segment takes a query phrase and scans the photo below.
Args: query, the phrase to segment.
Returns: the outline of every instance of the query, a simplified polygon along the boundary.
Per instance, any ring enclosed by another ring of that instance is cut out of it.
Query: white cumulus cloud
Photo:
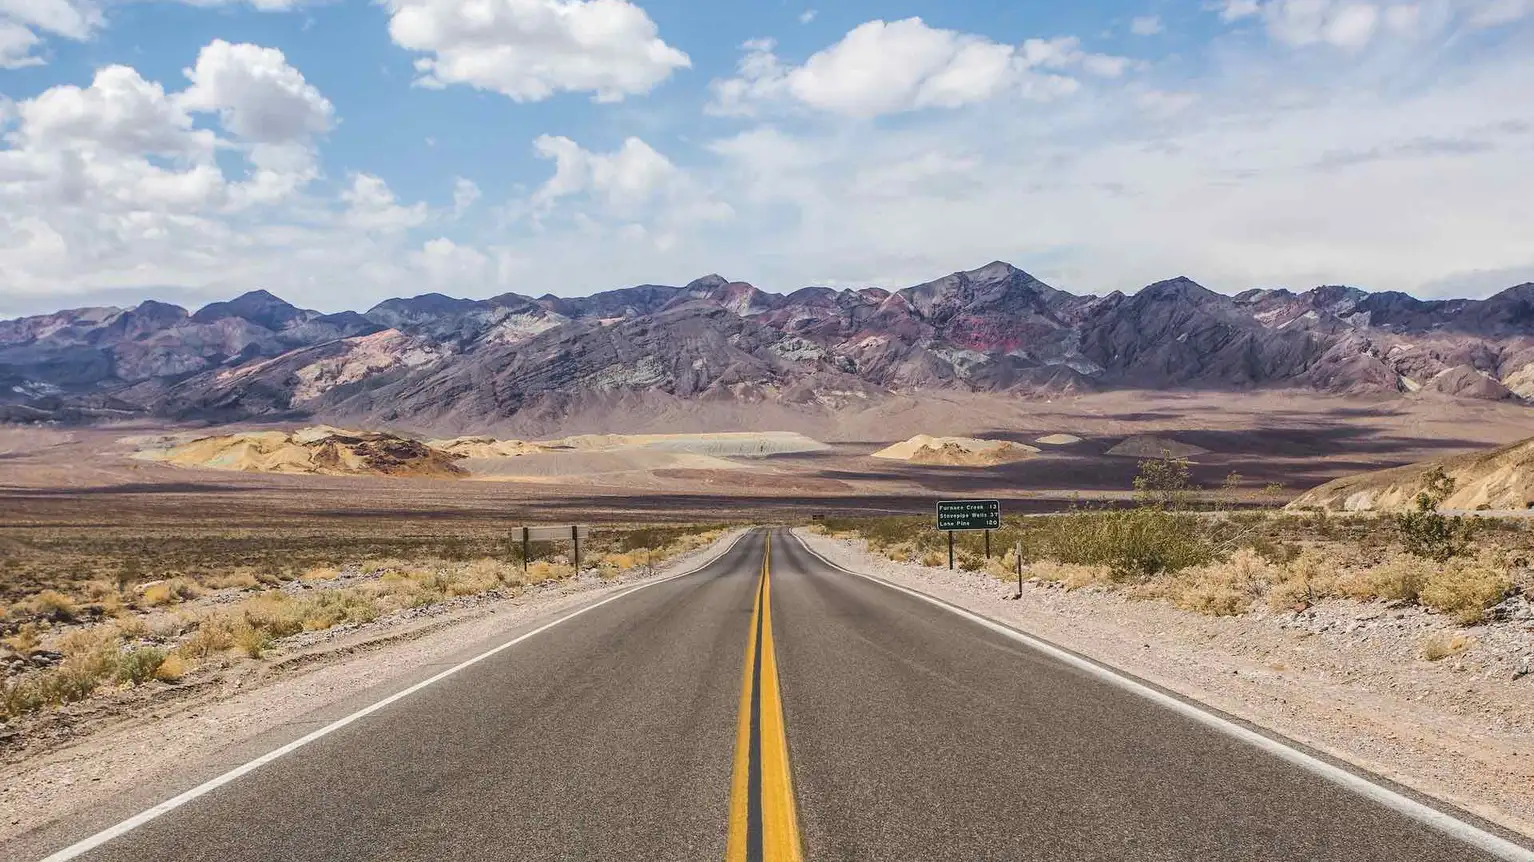
[[[353,175],[351,187],[341,193],[341,198],[348,206],[344,219],[350,225],[364,230],[387,232],[400,231],[423,224],[429,216],[425,203],[419,203],[408,206],[402,205],[384,180],[374,175],[359,172]]]
[[[216,39],[200,51],[195,66],[184,71],[192,86],[181,94],[180,101],[188,110],[219,113],[223,127],[243,140],[265,143],[279,143],[306,140],[331,128],[334,112],[332,104],[293,67],[280,50],[249,44],[233,44]]]
[[[460,217],[472,207],[481,197],[481,191],[477,184],[470,180],[462,177],[457,177],[454,182],[453,201],[453,213],[455,217]]]
[[[953,108],[986,101],[1007,93],[1045,100],[1074,91],[1080,85],[1063,71],[1074,68],[1105,77],[1120,76],[1129,64],[1124,58],[1086,53],[1074,37],[1050,40],[1030,39],[1021,46],[999,43],[982,36],[930,27],[918,17],[891,22],[872,20],[853,29],[837,43],[817,53],[797,67],[780,61],[771,40],[746,42],[737,77],[713,81],[710,113],[748,117],[758,112],[763,104],[786,99],[824,112],[866,118],[930,108]]]
[[[421,85],[438,88],[458,83],[503,94],[517,101],[540,101],[562,91],[590,92],[598,102],[616,102],[630,95],[647,93],[677,70],[691,66],[689,56],[662,41],[654,21],[639,7],[625,0],[384,0],[390,12],[389,32],[396,45],[426,55],[415,61]]]
[[[590,233],[604,229],[623,230],[626,237],[647,236],[660,245],[675,244],[677,232],[695,224],[727,220],[734,214],[731,206],[719,201],[686,172],[639,138],[631,137],[612,153],[593,152],[566,137],[543,135],[534,141],[534,153],[555,163],[555,173],[531,195],[529,203],[539,224],[563,202],[575,204],[570,217],[575,226]]]
[[[1131,23],[1131,32],[1136,35],[1145,36],[1155,35],[1163,32],[1163,25],[1159,17],[1154,15],[1135,17]]]

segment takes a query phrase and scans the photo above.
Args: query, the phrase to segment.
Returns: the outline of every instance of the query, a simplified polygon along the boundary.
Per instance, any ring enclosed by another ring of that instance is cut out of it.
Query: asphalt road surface
[[[758,530],[699,572],[636,591],[545,631],[262,766],[73,858],[143,862],[379,860],[1078,860],[1484,860],[1497,858],[1290,763],[933,604],[823,564],[786,532],[769,533]]]

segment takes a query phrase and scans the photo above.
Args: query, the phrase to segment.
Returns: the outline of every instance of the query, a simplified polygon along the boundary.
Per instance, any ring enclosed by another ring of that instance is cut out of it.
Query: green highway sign
[[[956,500],[954,501],[939,501],[936,505],[937,529],[947,531],[986,530],[1001,529],[1001,508],[998,500]]]

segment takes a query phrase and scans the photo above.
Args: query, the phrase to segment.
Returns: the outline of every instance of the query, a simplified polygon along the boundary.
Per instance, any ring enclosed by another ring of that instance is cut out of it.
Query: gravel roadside
[[[1433,662],[1420,658],[1421,640],[1438,631],[1462,631],[1438,615],[1418,609],[1342,600],[1324,602],[1301,614],[1254,611],[1239,617],[1208,617],[1091,588],[1069,591],[1054,585],[1027,582],[1018,601],[1016,584],[988,575],[895,562],[867,551],[864,541],[832,538],[800,528],[794,534],[830,562],[918,590],[1026,631],[1461,808],[1523,835],[1534,836],[1534,677],[1527,669],[1534,652],[1534,622],[1507,621],[1466,629],[1473,645],[1461,655]]]
[[[680,555],[649,576],[626,575],[608,580],[590,575],[550,584],[509,599],[468,599],[427,614],[409,614],[309,641],[276,662],[249,661],[186,692],[170,687],[104,703],[88,702],[78,705],[71,737],[61,744],[12,746],[0,768],[0,860],[37,858],[57,842],[52,836],[75,818],[98,817],[102,809],[143,809],[185,788],[188,775],[201,775],[211,768],[233,765],[234,753],[262,742],[258,737],[300,727],[304,733],[315,728],[314,714],[377,690],[385,692],[454,658],[470,645],[492,642],[514,628],[528,627],[630,587],[698,568],[725,552],[744,531],[735,529],[708,546]]]

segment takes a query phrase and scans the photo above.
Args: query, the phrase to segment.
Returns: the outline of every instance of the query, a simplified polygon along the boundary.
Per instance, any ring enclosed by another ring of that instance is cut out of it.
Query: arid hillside
[[[1415,506],[1417,495],[1427,489],[1429,473],[1437,467],[1453,482],[1452,490],[1440,503],[1441,508],[1456,510],[1520,511],[1534,509],[1534,438],[1485,452],[1476,452],[1336,479],[1306,493],[1289,505],[1291,509],[1321,508],[1336,511],[1405,511]]]

